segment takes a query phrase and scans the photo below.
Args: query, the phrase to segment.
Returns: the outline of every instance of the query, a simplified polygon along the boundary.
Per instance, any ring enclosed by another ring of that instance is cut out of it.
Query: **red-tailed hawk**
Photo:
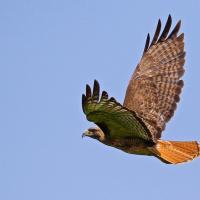
[[[144,155],[155,156],[165,163],[176,164],[192,160],[200,155],[200,145],[195,141],[165,141],[161,140],[161,134],[165,127],[166,123],[170,120],[173,115],[180,98],[180,94],[183,86],[183,80],[180,80],[184,73],[185,52],[184,49],[184,33],[178,34],[181,24],[181,20],[177,23],[173,30],[169,33],[172,21],[170,14],[163,31],[160,35],[161,25],[161,21],[159,19],[155,33],[151,43],[149,33],[147,37],[143,55],[132,76],[127,89],[123,105],[117,102],[113,97],[109,98],[107,92],[103,91],[100,97],[99,92],[99,84],[95,79],[93,90],[87,85],[86,92],[82,97],[82,108],[88,120],[95,123],[97,127],[88,129],[83,135],[96,139],[105,144],[122,150],[128,153]]]

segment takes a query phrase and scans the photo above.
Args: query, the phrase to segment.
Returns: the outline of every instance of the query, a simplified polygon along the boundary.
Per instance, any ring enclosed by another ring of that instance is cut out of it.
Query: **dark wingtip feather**
[[[173,30],[168,37],[169,39],[172,38],[176,37],[178,33],[179,29],[180,30],[181,25],[181,21],[180,19],[176,25]]]
[[[169,33],[172,23],[172,18],[170,14],[169,13],[167,21],[160,37],[159,38],[161,27],[161,21],[159,18],[155,33],[154,32],[154,36],[150,45],[149,46],[150,41],[150,37],[149,32],[146,39],[145,48],[144,46],[143,57],[146,52],[147,52],[150,47],[159,42],[161,42],[167,39],[169,39],[177,36],[179,29],[180,31],[181,24],[181,20],[178,21],[178,22],[170,34]],[[184,35],[181,34],[180,37],[181,35],[180,39],[183,39]],[[168,33],[169,35],[167,38]]]
[[[158,41],[160,42],[161,41],[165,40],[169,32],[172,22],[172,18],[170,14],[169,14],[166,24],[162,33]]]
[[[98,88],[100,88],[99,85],[98,81],[95,79],[94,82],[94,88],[100,89]]]
[[[102,97],[101,95],[102,99],[108,99],[108,93],[106,91],[102,91]]]
[[[87,83],[86,88],[86,96],[87,98],[91,97],[91,89],[89,85]]]
[[[157,41],[160,33],[161,27],[161,21],[159,18],[158,22],[154,36],[150,46],[154,45]]]
[[[82,108],[84,113],[85,111],[85,109],[84,109],[87,99],[85,95],[83,93],[82,96]]]
[[[112,96],[109,100],[113,102],[116,102],[116,99],[113,97]]]
[[[150,34],[148,33],[146,40],[145,47],[144,46],[143,56],[147,50],[148,50],[150,41]]]
[[[99,84],[97,80],[94,80],[93,94],[93,98],[92,96],[93,100],[94,100],[98,101],[99,97],[99,94],[100,88]]]

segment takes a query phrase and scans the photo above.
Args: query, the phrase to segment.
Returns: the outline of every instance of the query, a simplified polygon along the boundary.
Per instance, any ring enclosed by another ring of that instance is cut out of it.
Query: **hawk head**
[[[98,127],[92,127],[88,129],[82,134],[82,137],[86,137],[85,136],[95,139],[96,139],[102,142],[105,140],[105,135],[103,131]]]

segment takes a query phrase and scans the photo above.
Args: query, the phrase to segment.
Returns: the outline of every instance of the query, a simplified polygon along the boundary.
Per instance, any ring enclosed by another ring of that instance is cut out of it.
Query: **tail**
[[[200,156],[200,144],[197,143],[199,142],[193,141],[182,142],[176,141],[166,141],[158,140],[157,144],[153,147],[152,146],[151,150],[154,154],[157,157],[162,161],[169,164],[176,164],[185,162],[193,160],[195,158]]]

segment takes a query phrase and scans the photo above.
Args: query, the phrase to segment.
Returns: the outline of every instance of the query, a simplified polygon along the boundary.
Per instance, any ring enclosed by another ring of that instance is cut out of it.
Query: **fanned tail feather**
[[[194,141],[188,141],[184,142],[178,141],[168,141],[158,140],[158,142],[151,150],[155,155],[157,157],[162,161],[169,164],[176,164],[185,162],[193,160],[195,158],[200,156],[200,145],[198,142]]]

